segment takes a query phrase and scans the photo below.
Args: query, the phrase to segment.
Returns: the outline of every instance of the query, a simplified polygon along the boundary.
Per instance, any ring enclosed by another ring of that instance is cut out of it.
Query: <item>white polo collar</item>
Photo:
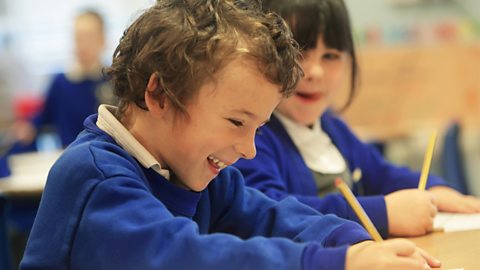
[[[299,151],[306,164],[311,170],[322,173],[327,174],[342,173],[347,169],[346,162],[336,146],[332,142],[329,136],[321,128],[320,121],[315,121],[312,128],[306,127],[295,122],[277,111],[275,111],[274,114],[284,126],[287,132]]]
[[[98,118],[96,124],[99,128],[108,134],[127,152],[140,162],[140,164],[146,168],[151,168],[158,173],[167,179],[170,179],[170,172],[167,170],[162,168],[159,162],[154,157],[122,124],[113,114],[118,107],[103,104],[99,106],[98,113]]]

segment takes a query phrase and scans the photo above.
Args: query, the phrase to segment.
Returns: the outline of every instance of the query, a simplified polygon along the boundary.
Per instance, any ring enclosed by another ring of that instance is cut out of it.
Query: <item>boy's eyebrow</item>
[[[237,109],[233,111],[236,113],[243,114],[252,119],[256,119],[258,117],[255,114],[245,109]],[[263,125],[269,122],[270,120],[270,118],[269,118],[265,120],[260,124]]]

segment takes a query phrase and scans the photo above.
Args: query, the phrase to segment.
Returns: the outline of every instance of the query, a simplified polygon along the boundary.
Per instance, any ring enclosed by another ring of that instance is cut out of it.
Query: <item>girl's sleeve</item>
[[[331,118],[330,123],[332,132],[331,136],[335,143],[349,163],[352,170],[359,168],[362,172],[362,178],[360,179],[365,195],[376,195],[381,194],[385,195],[401,189],[412,188],[417,188],[420,176],[420,172],[411,170],[407,167],[394,165],[383,158],[381,154],[372,146],[361,141],[348,127],[344,122],[337,118]],[[427,188],[440,185],[446,185],[446,182],[434,175],[428,175]]]

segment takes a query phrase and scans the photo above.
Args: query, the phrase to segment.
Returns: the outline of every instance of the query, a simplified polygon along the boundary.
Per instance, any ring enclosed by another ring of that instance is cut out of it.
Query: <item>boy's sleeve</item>
[[[231,169],[223,173],[231,174],[226,178],[233,179],[228,185],[222,185],[222,188],[216,189],[217,194],[212,194],[216,201],[222,200],[218,203],[213,203],[214,213],[223,213],[213,219],[213,228],[220,231],[238,234],[242,237],[260,236],[275,237],[286,237],[297,242],[304,242],[315,241],[326,247],[330,247],[355,243],[371,238],[361,226],[354,222],[343,219],[333,215],[324,215],[300,202],[291,196],[279,201],[272,200],[256,189],[244,186],[242,176],[239,171]],[[221,208],[217,209],[214,205],[229,205],[228,211]],[[239,220],[243,220],[241,226],[237,225]]]
[[[215,214],[215,224],[209,234],[201,234],[196,223],[188,218],[174,216],[143,187],[128,179],[119,177],[103,181],[92,190],[72,242],[71,261],[80,269],[268,269],[308,269],[307,265],[314,265],[316,269],[329,269],[317,264],[323,253],[328,255],[331,261],[343,266],[345,260],[346,246],[335,249],[324,249],[329,246],[340,246],[368,239],[367,235],[361,228],[331,216],[322,216],[293,200],[279,204],[252,190],[245,191],[238,180],[232,192],[238,195],[229,198],[225,197],[212,201],[212,207],[224,212]],[[307,241],[319,241],[312,248]],[[227,202],[231,204],[218,206]]]
[[[224,213],[220,216],[216,216],[213,220],[213,229],[221,232],[236,233],[242,238],[246,238],[258,236],[277,237],[285,237],[297,242],[308,242],[309,244],[303,253],[303,261],[304,269],[343,269],[345,257],[346,246],[371,239],[366,231],[357,223],[343,219],[333,215],[324,215],[305,205],[291,196],[279,201],[272,200],[256,189],[244,186],[242,176],[235,170],[230,170],[231,179],[238,180],[223,186],[225,188],[217,190],[218,194],[214,196],[223,200],[231,200],[227,203],[217,203],[213,205],[229,205],[228,210],[218,209],[212,212]],[[236,185],[235,189],[228,188]],[[236,194],[231,190],[237,190]],[[315,264],[315,268],[309,268]]]

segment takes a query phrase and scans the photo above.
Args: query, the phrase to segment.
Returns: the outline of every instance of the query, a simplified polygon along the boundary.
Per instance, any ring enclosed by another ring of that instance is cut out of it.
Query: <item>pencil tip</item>
[[[340,177],[337,177],[335,180],[335,185],[338,186],[341,184],[342,184],[343,181],[342,180]]]

